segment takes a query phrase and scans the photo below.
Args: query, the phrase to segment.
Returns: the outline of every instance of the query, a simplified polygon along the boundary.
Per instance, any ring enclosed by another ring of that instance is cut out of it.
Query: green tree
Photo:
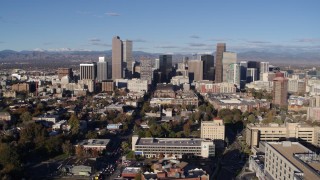
[[[86,138],[89,139],[96,139],[98,136],[96,132],[94,131],[88,131],[87,135],[86,133]]]
[[[32,116],[30,112],[26,111],[27,112],[22,113],[20,116],[21,121],[23,122],[27,122],[32,120]]]
[[[68,124],[69,124],[71,129],[71,133],[74,135],[78,134],[80,130],[80,122],[75,114],[72,114],[69,120],[68,119]]]
[[[255,116],[252,114],[248,116],[248,121],[251,123],[256,123],[256,121],[257,121]]]
[[[1,172],[0,172],[2,175],[7,174],[11,174],[18,170],[20,170],[20,155],[19,155],[17,147],[14,145],[13,144],[1,143],[0,146],[0,166]]]
[[[66,141],[62,144],[62,148],[63,152],[64,153],[68,155],[70,155],[74,154],[74,147],[70,142],[68,139],[67,141]]]
[[[121,144],[121,148],[122,148],[124,152],[128,152],[130,149],[130,144],[127,142],[123,141]]]

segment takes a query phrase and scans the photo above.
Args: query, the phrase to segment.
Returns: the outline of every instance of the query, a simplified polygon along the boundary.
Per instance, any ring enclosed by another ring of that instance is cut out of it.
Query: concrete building
[[[58,68],[58,78],[60,79],[65,76],[69,76],[72,80],[73,78],[73,73],[72,68]]]
[[[260,74],[263,73],[268,73],[269,71],[269,62],[260,62]]]
[[[203,61],[199,60],[189,60],[188,63],[188,74],[190,82],[203,80]]]
[[[142,155],[148,158],[158,157],[162,155],[165,157],[172,157],[181,158],[185,155],[190,156],[197,156],[201,157],[206,158],[213,156],[215,156],[215,146],[213,141],[197,138],[190,139],[188,138],[140,138],[134,134],[132,137],[132,150],[137,154]]]
[[[305,141],[316,145],[315,128],[304,124],[294,123],[288,123],[281,125],[273,123],[271,123],[266,125],[262,124],[248,124],[246,128],[246,144],[250,146],[251,147],[256,146],[258,145],[260,141],[275,141],[292,140],[296,140]]]
[[[207,54],[205,55],[201,55],[201,61],[203,61],[203,79],[205,80],[209,80],[214,81],[214,56],[212,55]]]
[[[284,74],[279,72],[277,73],[276,74],[276,78],[274,78],[273,83],[273,104],[280,106],[287,106],[288,102],[287,100],[288,98],[288,79],[284,77]]]
[[[91,80],[95,80],[97,73],[97,68],[96,63],[87,63],[85,64],[80,64],[80,80],[88,79]]]
[[[219,83],[223,82],[223,54],[226,50],[226,44],[224,43],[218,43],[217,46],[216,52],[216,56],[215,73],[215,83]]]
[[[295,93],[305,93],[306,91],[306,84],[304,79],[300,79],[288,78],[288,92]]]
[[[171,80],[171,84],[176,85],[174,86],[179,86],[183,84],[189,84],[189,78],[186,76],[173,76]]]
[[[114,90],[114,84],[113,80],[105,80],[107,81],[102,81],[101,85],[102,87],[102,92],[113,92]]]
[[[123,45],[121,40],[119,36],[114,36],[112,40],[112,78],[113,80],[117,79],[121,79],[123,76]]]
[[[143,92],[141,91],[147,92],[148,90],[148,82],[147,80],[137,79],[130,79],[132,80],[128,80],[127,89],[131,92]]]
[[[273,81],[255,81],[253,82],[252,82],[248,84],[245,85],[245,87],[247,87],[249,89],[262,90],[266,90],[268,92],[272,92],[273,88]]]
[[[301,179],[311,180],[320,179],[320,160],[319,162],[320,157],[309,149],[297,142],[283,141],[285,142],[266,142],[265,153],[265,168],[264,166],[265,173],[268,179],[275,179],[303,180]]]
[[[307,112],[307,120],[316,121],[320,122],[318,121],[320,121],[320,107],[308,107]]]
[[[224,142],[225,138],[225,126],[222,119],[218,118],[215,118],[211,121],[202,121],[201,124],[201,136],[199,137],[206,139],[210,139],[215,141],[220,141]]]
[[[265,82],[272,81],[273,81],[273,80],[275,77],[275,73],[273,72],[269,72],[265,73],[260,73],[260,80]]]
[[[154,59],[153,64],[153,68],[156,69],[160,69],[160,60],[158,59]]]
[[[132,76],[133,71],[133,67],[132,64],[134,60],[133,61],[133,56],[132,51],[133,47],[132,46],[133,44],[131,40],[126,40],[124,41],[123,42],[123,62],[125,66],[122,68],[126,68],[127,72],[126,74],[126,78],[129,78],[129,80]]]
[[[230,67],[230,64],[234,64],[237,63],[237,54],[233,52],[223,52],[223,57],[222,61],[223,67],[223,79],[222,77],[223,82],[228,82],[228,75]]]
[[[161,82],[164,82],[169,83],[172,75],[171,76],[172,70],[172,55],[160,55],[159,58],[159,72],[161,73],[160,76]]]
[[[101,151],[105,150],[110,142],[110,140],[108,139],[86,139],[82,141],[81,140],[78,144],[74,145],[77,147],[78,146],[82,146],[83,148],[83,149],[87,150],[91,149],[92,150],[96,150],[100,152]]]
[[[153,71],[152,70],[152,63],[150,59],[144,59],[144,58],[140,60],[140,79],[143,80],[147,80],[148,84],[151,84],[152,82]]]
[[[99,61],[97,63],[97,79],[100,83],[101,82],[108,79],[108,68],[107,64],[108,65],[105,59],[105,57],[99,57]]]
[[[227,81],[228,83],[232,83],[236,85],[239,90],[240,88],[240,79],[241,75],[240,72],[241,68],[239,63],[233,63],[229,65],[227,72]]]

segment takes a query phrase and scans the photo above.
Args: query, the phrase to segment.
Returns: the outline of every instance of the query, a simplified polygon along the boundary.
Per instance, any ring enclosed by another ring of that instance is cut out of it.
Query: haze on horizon
[[[117,35],[124,39],[134,40],[134,51],[143,51],[153,53],[180,53],[211,52],[215,51],[216,42],[227,42],[227,50],[241,52],[249,50],[275,52],[316,52],[320,50],[320,26],[318,18],[320,14],[320,1],[314,0],[305,2],[296,0],[292,1],[256,1],[252,0],[240,1],[219,1],[201,0],[178,1],[166,0],[160,1],[140,0],[134,1],[126,0],[84,1],[86,0],[52,1],[29,0],[31,1],[0,1],[0,50],[9,49],[20,51],[25,50],[91,50],[98,51],[111,49],[111,40],[113,36]]]

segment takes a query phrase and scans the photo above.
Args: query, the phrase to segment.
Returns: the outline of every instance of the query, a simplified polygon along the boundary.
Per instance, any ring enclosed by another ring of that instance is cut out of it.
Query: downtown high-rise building
[[[130,40],[127,40],[123,41],[123,68],[125,68],[126,74],[126,78],[130,78],[129,79],[132,77],[133,69],[133,62],[132,45],[132,41]]]
[[[228,72],[228,76],[227,76],[228,81],[226,82],[231,83],[232,83],[236,85],[238,89],[239,87],[240,89],[240,77],[241,73],[240,72],[241,68],[239,63],[233,63],[229,65]]]
[[[195,81],[199,81],[203,80],[203,68],[204,64],[203,61],[199,60],[189,60],[188,63],[188,72],[189,80],[190,82]]]
[[[259,80],[260,78],[260,62],[258,61],[249,61],[247,62],[248,64],[248,68],[252,68],[256,69],[257,73],[257,75],[258,75],[256,80]]]
[[[101,82],[107,80],[108,78],[108,65],[106,61],[105,57],[99,57],[99,61],[97,63],[97,81]]]
[[[247,68],[246,75],[246,82],[249,83],[253,82],[258,80],[258,72],[256,68]]]
[[[237,62],[237,54],[233,52],[223,52],[222,64],[223,68],[222,69],[223,73],[221,74],[223,74],[222,79],[223,82],[227,82],[228,80],[227,78],[230,64],[238,63]]]
[[[240,61],[240,80],[242,81],[246,81],[246,72],[248,67],[247,62],[248,61]]]
[[[284,77],[284,74],[280,72],[278,72],[277,71],[276,76],[273,80],[273,104],[280,106],[287,106],[288,102],[288,79]]]
[[[112,40],[112,78],[113,80],[117,79],[121,79],[123,76],[123,53],[122,42],[119,36],[114,36]]]
[[[144,59],[144,58],[140,60],[140,79],[143,80],[147,80],[147,83],[150,84],[151,84],[152,80],[153,73],[152,68],[152,61],[149,59]]]
[[[82,63],[84,64],[80,64],[80,80],[95,80],[97,73],[97,68],[96,63],[84,63],[86,64]]]
[[[269,71],[269,62],[260,62],[260,73],[268,73]]]
[[[223,63],[222,65],[223,54],[226,50],[226,44],[224,43],[218,43],[217,46],[216,53],[216,57],[215,74],[215,81],[216,83],[220,83],[223,82]]]
[[[214,56],[212,55],[210,55],[206,54],[208,55],[201,55],[201,61],[203,61],[203,79],[205,80],[209,80],[213,81],[214,79]]]
[[[172,55],[160,55],[159,58],[159,69],[161,82],[164,82],[169,83],[171,78],[172,68]]]

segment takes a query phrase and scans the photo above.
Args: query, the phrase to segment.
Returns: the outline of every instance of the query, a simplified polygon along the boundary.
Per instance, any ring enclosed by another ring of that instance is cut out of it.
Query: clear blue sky
[[[221,0],[217,1],[211,0],[49,0],[0,0],[0,49],[25,50],[43,49],[48,50],[68,48],[78,50],[82,49],[93,50],[110,50],[111,40],[114,35],[118,35],[123,39],[129,39],[134,41],[134,49],[149,52],[214,52],[216,42],[227,42],[227,50],[234,51],[260,50],[269,51],[279,50],[284,51],[320,51],[320,0],[269,0],[265,1],[251,0]]]

